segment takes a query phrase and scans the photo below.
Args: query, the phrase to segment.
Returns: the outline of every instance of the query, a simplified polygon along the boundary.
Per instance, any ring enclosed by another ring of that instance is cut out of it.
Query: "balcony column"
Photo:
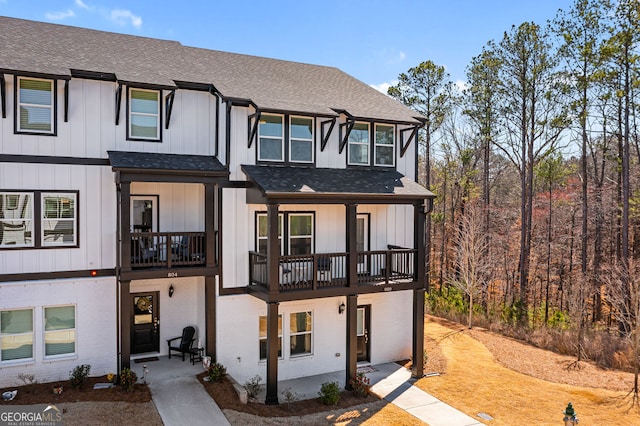
[[[216,266],[215,249],[216,244],[215,231],[218,227],[216,222],[215,195],[216,192],[214,183],[204,184],[205,194],[205,255],[206,267],[210,268]]]
[[[278,324],[278,302],[271,302],[267,304],[267,350],[266,373],[267,377],[266,382],[266,395],[265,404],[270,405],[278,404],[278,351],[279,347]]]
[[[131,342],[131,309],[130,286],[130,281],[119,281],[119,290],[118,299],[120,316],[119,317],[119,331],[120,339],[119,346],[118,373],[124,368],[130,368]]]
[[[131,182],[117,182],[118,194],[118,205],[119,217],[120,267],[123,272],[131,272],[131,207],[130,190]]]
[[[353,389],[350,383],[351,378],[355,377],[357,370],[357,295],[347,295],[346,318],[346,364],[345,368],[346,372],[346,379],[345,389],[349,390]]]
[[[357,204],[350,203],[345,204],[346,210],[346,240],[347,262],[347,287],[354,287],[358,285],[357,270]]]
[[[271,203],[267,205],[267,233],[268,237],[267,242],[267,277],[269,294],[277,294],[279,291],[279,266],[280,246],[278,238],[278,223],[279,225],[278,211],[279,205],[276,203]]]
[[[423,377],[424,373],[423,357],[424,349],[424,336],[425,288],[428,288],[428,284],[425,279],[425,241],[424,236],[426,215],[423,203],[416,203],[414,206],[414,246],[417,250],[414,262],[415,280],[421,284],[421,288],[413,290],[413,314],[412,357],[413,361],[412,370],[412,377],[417,378]]]
[[[215,276],[205,276],[205,310],[206,322],[205,347],[206,355],[211,357],[212,362],[217,361],[216,346],[216,281]]]

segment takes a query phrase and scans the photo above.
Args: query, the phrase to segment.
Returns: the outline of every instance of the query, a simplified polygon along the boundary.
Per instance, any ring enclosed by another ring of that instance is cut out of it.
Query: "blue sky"
[[[267,1],[245,0],[195,0],[182,2],[159,0],[118,1],[98,0],[0,0],[0,15],[178,41],[185,45],[336,67],[371,85],[379,87],[394,82],[399,74],[427,59],[445,66],[453,81],[464,81],[466,68],[472,57],[480,53],[487,41],[500,39],[506,30],[525,21],[532,21],[541,24],[554,17],[559,8],[568,9],[574,0],[325,0],[319,1],[297,0]]]

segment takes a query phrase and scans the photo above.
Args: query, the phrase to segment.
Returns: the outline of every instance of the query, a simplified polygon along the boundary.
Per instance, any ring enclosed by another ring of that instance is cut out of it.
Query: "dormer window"
[[[56,84],[55,80],[33,78],[17,77],[17,82],[16,87],[17,91],[16,98],[17,107],[16,122],[16,133],[55,135],[56,131],[55,124],[55,92]]]
[[[349,135],[348,146],[348,165],[369,165],[369,123],[356,122],[354,125]]]
[[[134,140],[161,141],[161,114],[160,91],[134,88],[129,88],[128,111],[128,139]]]
[[[262,113],[260,117],[258,132],[258,150],[257,161],[274,162],[307,163],[312,164],[314,160],[314,119],[309,117],[269,114]]]
[[[387,166],[391,167],[395,165],[395,140],[394,136],[395,134],[393,126],[389,125],[375,124],[375,145],[374,149],[375,153],[375,166]]]
[[[350,132],[348,139],[348,165],[353,166],[370,166],[395,167],[395,128],[393,125],[361,122],[356,122]],[[373,135],[371,131],[373,128]]]

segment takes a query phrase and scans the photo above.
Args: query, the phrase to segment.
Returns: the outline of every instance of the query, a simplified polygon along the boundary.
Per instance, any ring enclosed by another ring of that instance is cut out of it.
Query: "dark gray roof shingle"
[[[272,196],[296,194],[301,197],[315,198],[321,196],[332,196],[339,195],[350,196],[354,199],[372,197],[384,197],[408,199],[422,199],[431,198],[435,195],[417,183],[394,170],[372,169],[340,169],[255,165],[243,165],[242,170],[255,185],[268,197]]]
[[[4,17],[0,17],[0,71],[37,73],[69,77],[72,69],[113,74],[121,81],[174,87],[176,81],[214,85],[225,97],[251,100],[261,109],[288,111],[324,115],[336,115],[335,110],[344,110],[356,117],[397,121],[417,124],[419,114],[336,68],[183,46],[179,42],[154,39]]]
[[[215,157],[207,156],[175,154],[130,152],[118,151],[108,151],[109,161],[114,171],[123,170],[154,171],[159,171],[166,172],[170,171],[217,175],[227,175],[228,173],[220,162]]]

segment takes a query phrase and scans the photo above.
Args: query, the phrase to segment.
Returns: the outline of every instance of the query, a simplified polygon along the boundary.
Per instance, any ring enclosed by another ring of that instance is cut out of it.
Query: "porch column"
[[[345,383],[345,389],[349,390],[353,389],[349,381],[356,375],[357,369],[357,295],[347,296],[346,317],[346,364],[345,368],[346,372]]]
[[[122,271],[126,272],[130,272],[131,270],[131,216],[130,182],[118,182],[119,195],[118,202],[120,224],[119,233],[119,240],[120,266]]]
[[[130,281],[120,281],[119,301],[120,319],[119,317],[120,343],[120,352],[118,369],[118,373],[124,368],[130,368],[131,342],[131,310],[130,287]]]
[[[424,349],[424,338],[425,288],[428,288],[429,283],[425,280],[425,243],[424,239],[425,223],[425,209],[423,203],[416,203],[414,206],[414,246],[417,251],[414,261],[414,266],[416,281],[421,284],[421,288],[413,290],[413,314],[412,357],[413,361],[412,370],[412,377],[417,378],[423,377],[424,373],[423,357]]]
[[[215,204],[215,185],[211,183],[204,184],[205,190],[205,255],[206,267],[210,268],[216,266],[215,250],[216,244],[215,231],[217,228],[215,221],[216,217]]]
[[[267,244],[267,277],[269,293],[276,294],[279,292],[279,267],[280,245],[278,238],[278,226],[279,222],[278,213],[278,204],[274,203],[267,205],[267,233],[268,237]]]
[[[267,356],[266,365],[267,369],[266,376],[266,395],[265,404],[272,405],[278,404],[278,351],[279,347],[278,324],[278,302],[267,303]]]
[[[216,362],[216,297],[215,276],[205,276],[205,304],[206,328],[205,347],[206,355],[211,357],[212,362]]]
[[[350,203],[345,205],[346,209],[346,235],[347,267],[347,286],[352,287],[357,286],[357,221],[357,204]]]

